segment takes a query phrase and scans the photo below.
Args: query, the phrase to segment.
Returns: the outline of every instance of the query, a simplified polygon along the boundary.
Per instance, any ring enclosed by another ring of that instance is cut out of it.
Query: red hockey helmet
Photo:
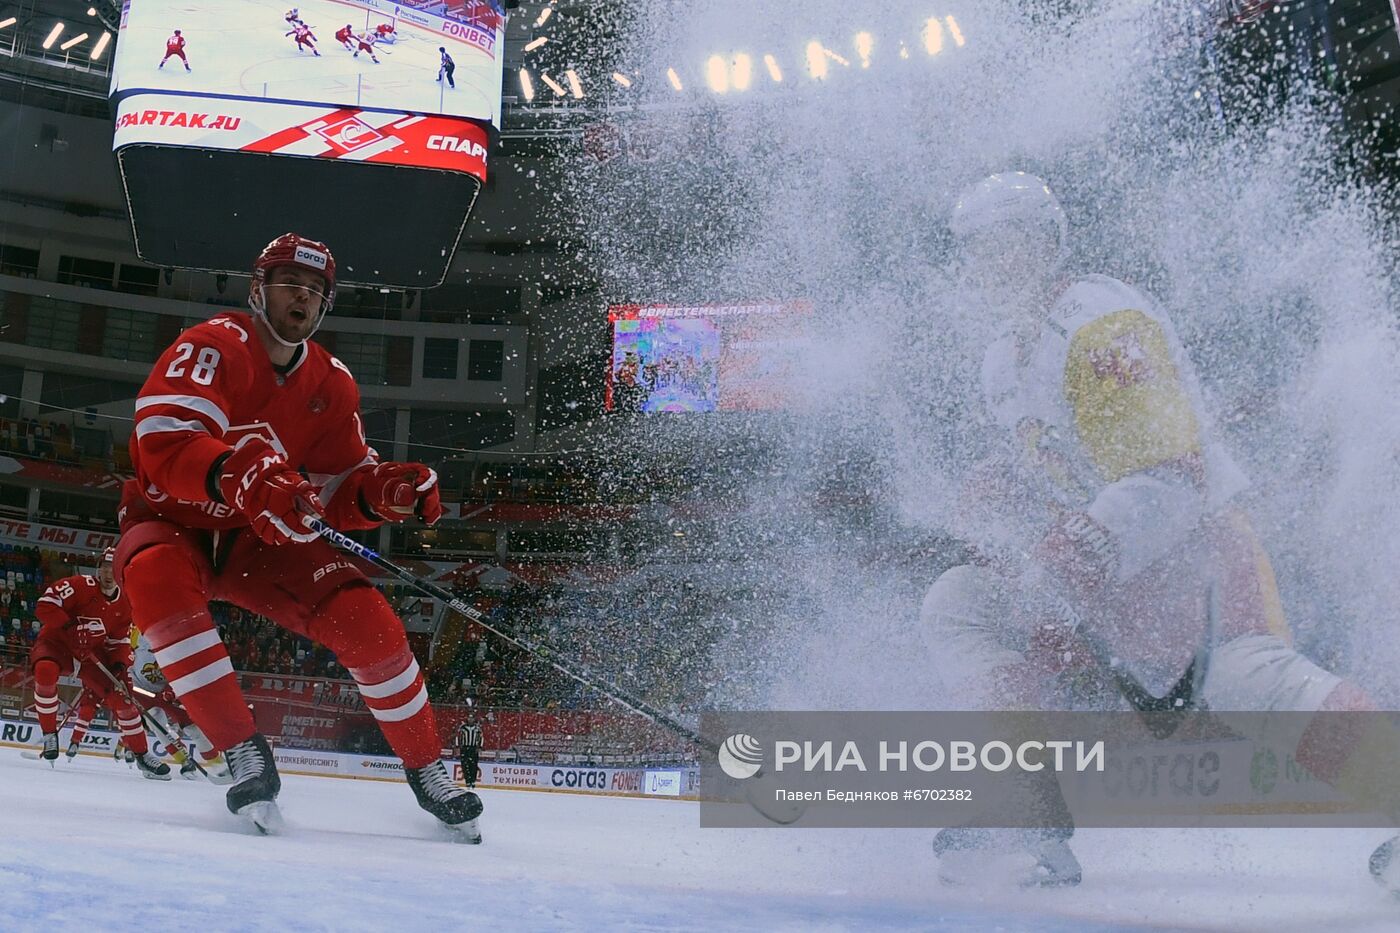
[[[321,275],[325,282],[325,295],[322,305],[322,314],[329,311],[334,301],[336,281],[336,264],[333,256],[325,244],[293,233],[287,233],[271,241],[261,252],[254,263],[253,272],[253,284],[255,288],[265,284],[268,272],[275,268],[289,266],[307,268]]]

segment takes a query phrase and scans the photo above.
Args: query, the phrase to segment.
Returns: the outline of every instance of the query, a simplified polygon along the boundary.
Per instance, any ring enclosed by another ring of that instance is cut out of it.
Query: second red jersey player
[[[312,51],[314,55],[319,57],[319,51],[316,50],[314,43],[315,37],[312,33],[309,27],[303,24],[297,24],[285,35],[294,37],[299,52],[304,45]]]
[[[451,783],[440,758],[441,743],[421,672],[398,616],[360,570],[313,531],[307,516],[318,516],[341,530],[366,529],[419,516],[430,525],[442,515],[435,472],[422,464],[382,462],[367,444],[361,427],[358,388],[346,367],[310,339],[334,301],[336,265],[326,245],[290,233],[273,241],[257,256],[249,301],[254,314],[226,313],[186,330],[158,360],[138,397],[131,450],[136,477],[124,486],[117,567],[158,664],[185,708],[216,749],[224,750],[234,779],[226,804],[265,831],[276,828],[280,781],[268,742],[257,730],[207,605],[212,598],[234,603],[330,648],[360,686],[362,696],[398,757],[421,806],[470,840],[482,803]]]
[[[139,713],[108,675],[124,679],[131,663],[131,605],[113,578],[111,550],[103,555],[98,577],[75,575],[53,582],[36,603],[36,614],[43,625],[29,655],[35,679],[35,705],[44,739],[43,758],[52,761],[58,757],[57,682],[61,674],[79,676],[87,692],[115,713],[123,740],[136,755],[136,763],[146,777],[169,780],[170,768],[150,753]]]
[[[167,60],[171,57],[178,57],[184,64],[187,71],[191,70],[184,51],[187,42],[178,28],[166,41],[166,53],[157,68],[162,68]]]

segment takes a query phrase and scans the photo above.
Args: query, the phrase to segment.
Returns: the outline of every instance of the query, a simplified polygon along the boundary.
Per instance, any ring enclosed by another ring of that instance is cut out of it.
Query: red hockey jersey
[[[359,486],[379,457],[367,445],[359,415],[359,393],[349,369],[322,347],[309,341],[285,373],[274,368],[248,314],[230,311],[186,330],[156,362],[136,401],[136,426],[131,436],[130,450],[140,494],[160,515],[188,527],[223,529],[247,526],[246,516],[212,497],[209,480],[211,465],[246,436],[259,436],[286,456],[291,469],[301,470],[318,490],[330,524],[343,530],[371,528],[381,524],[359,508]]]
[[[75,575],[61,579],[50,585],[36,603],[36,614],[43,625],[38,639],[62,645],[71,657],[81,659],[90,650],[98,656],[126,666],[130,664],[132,612],[124,591],[119,590],[115,599],[108,600],[94,576]]]

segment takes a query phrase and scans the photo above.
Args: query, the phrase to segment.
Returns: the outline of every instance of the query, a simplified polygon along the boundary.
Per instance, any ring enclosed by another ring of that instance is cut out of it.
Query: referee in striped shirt
[[[457,732],[457,740],[459,759],[461,763],[464,782],[469,789],[476,786],[479,758],[482,745],[482,730],[474,721],[463,721]]]

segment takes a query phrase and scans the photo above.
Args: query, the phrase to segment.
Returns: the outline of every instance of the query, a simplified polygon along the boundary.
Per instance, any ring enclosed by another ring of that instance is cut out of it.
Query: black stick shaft
[[[713,753],[718,751],[718,746],[702,737],[699,733],[652,704],[576,666],[567,659],[558,658],[549,647],[491,621],[480,611],[446,589],[403,568],[364,545],[313,517],[305,517],[307,524],[332,544],[376,566],[422,593],[439,601],[497,636],[547,662],[556,670],[573,680],[602,694],[624,707]]]
[[[100,661],[92,659],[97,668],[109,679],[126,700],[137,711],[142,723],[153,731],[163,736],[172,748],[183,751],[189,760],[193,762],[198,770],[207,777],[208,773],[198,760],[194,750],[185,746],[179,737],[156,722],[153,717],[149,717],[127,688],[125,683],[119,679]]]

